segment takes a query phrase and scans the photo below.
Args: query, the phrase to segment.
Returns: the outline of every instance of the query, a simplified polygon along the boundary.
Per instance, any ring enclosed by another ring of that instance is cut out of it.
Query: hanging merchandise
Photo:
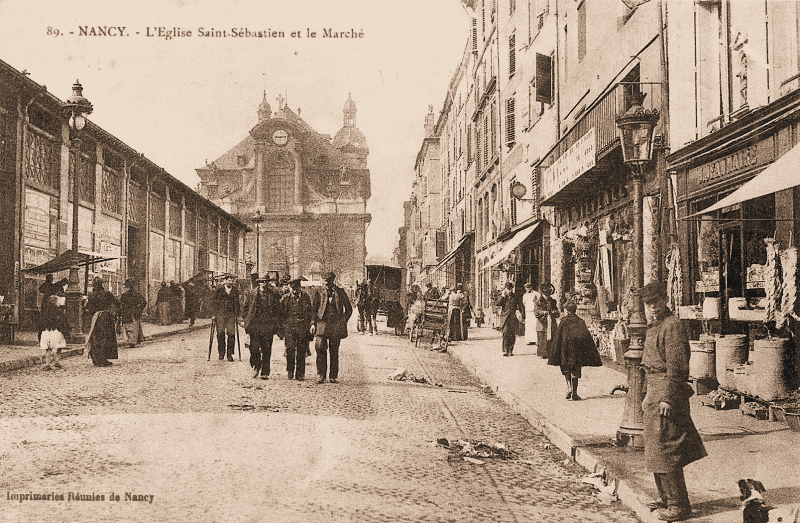
[[[777,249],[774,238],[765,238],[764,241],[766,245],[766,262],[764,272],[764,276],[766,299],[766,317],[765,322],[774,321],[778,322],[780,316],[782,319],[781,309],[782,293],[780,281],[780,273],[778,269],[777,256]],[[781,319],[781,325],[784,320]]]
[[[797,274],[797,248],[792,246],[779,253],[781,265],[783,270],[781,313],[780,321],[776,321],[776,327],[780,328],[785,325],[787,317],[790,316],[800,321],[795,309],[797,298],[797,284],[796,280]]]
[[[678,244],[674,243],[670,246],[670,250],[665,257],[665,264],[668,271],[667,280],[667,305],[672,311],[677,311],[681,303],[682,285],[682,271],[680,263],[679,249]]]

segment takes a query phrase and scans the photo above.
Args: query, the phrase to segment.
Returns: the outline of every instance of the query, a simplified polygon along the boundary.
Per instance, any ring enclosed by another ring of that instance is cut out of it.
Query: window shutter
[[[472,52],[477,55],[478,49],[477,25],[477,18],[472,18]]]
[[[511,34],[509,37],[509,77],[512,77],[515,73],[515,60],[516,56],[515,49],[515,34]]]
[[[506,144],[510,147],[514,145],[515,141],[515,98],[509,98],[506,102]]]
[[[552,104],[552,59],[550,56],[537,53],[536,56],[536,101],[548,104]]]
[[[510,0],[509,5],[510,3],[510,14],[513,15],[515,11],[516,7],[516,1],[514,0]]]
[[[485,167],[489,160],[489,138],[488,138],[490,130],[489,127],[489,116],[485,114],[484,118],[483,141],[483,162],[482,167]]]
[[[497,127],[499,122],[498,121],[497,106],[494,100],[491,107],[490,123],[491,127],[491,137],[489,145],[490,149],[490,156],[486,159],[494,159],[496,153],[499,140],[498,139]]]

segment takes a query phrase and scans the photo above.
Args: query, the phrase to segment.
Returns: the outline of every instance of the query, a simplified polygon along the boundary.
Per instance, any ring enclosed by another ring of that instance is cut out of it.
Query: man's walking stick
[[[216,319],[212,318],[211,328],[210,333],[209,341],[208,356],[208,361],[210,361],[211,354],[213,342],[214,333],[216,325]]]
[[[236,332],[236,338],[238,351],[239,361],[241,361],[241,349],[239,332],[238,323],[238,319],[234,319]]]

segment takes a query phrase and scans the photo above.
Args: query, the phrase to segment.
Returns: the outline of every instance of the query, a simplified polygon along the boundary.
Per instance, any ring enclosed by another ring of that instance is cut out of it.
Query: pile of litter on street
[[[398,381],[411,381],[417,383],[429,383],[425,377],[417,377],[410,373],[404,368],[399,368],[387,378],[387,379]]]
[[[454,452],[463,457],[464,461],[476,464],[484,464],[479,458],[496,459],[504,459],[502,460],[516,459],[518,455],[515,451],[508,449],[506,445],[501,443],[496,442],[492,444],[488,444],[481,442],[473,442],[461,440],[453,441],[449,441],[445,438],[439,438],[436,443],[442,447]]]

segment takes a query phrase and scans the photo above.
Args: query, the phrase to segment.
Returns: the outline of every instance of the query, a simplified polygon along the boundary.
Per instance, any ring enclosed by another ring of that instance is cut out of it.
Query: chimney
[[[435,117],[433,113],[433,105],[429,105],[429,111],[425,118],[424,128],[425,132],[424,138],[430,138],[433,134],[435,123]]]

